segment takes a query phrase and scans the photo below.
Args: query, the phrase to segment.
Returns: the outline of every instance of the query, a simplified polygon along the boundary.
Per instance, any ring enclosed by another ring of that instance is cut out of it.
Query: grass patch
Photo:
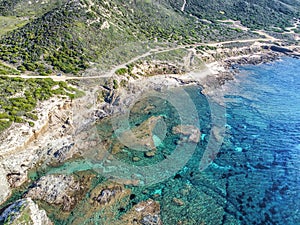
[[[23,26],[29,22],[29,20],[28,20],[13,16],[0,16],[0,36],[1,36],[9,32],[10,31],[17,29]]]
[[[169,51],[154,54],[150,56],[144,58],[144,60],[154,60],[168,62],[172,62],[183,63],[183,58],[188,55],[188,51],[185,49],[177,49]]]

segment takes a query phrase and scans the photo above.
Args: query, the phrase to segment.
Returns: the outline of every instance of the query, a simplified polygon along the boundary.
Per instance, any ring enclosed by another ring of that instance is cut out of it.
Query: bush
[[[118,81],[117,80],[113,80],[113,89],[118,89],[119,87]]]
[[[23,65],[21,65],[17,67],[18,70],[22,72],[25,72],[26,70],[25,66]]]
[[[126,68],[122,68],[118,69],[115,73],[118,75],[126,75],[124,74],[128,73],[128,69]]]

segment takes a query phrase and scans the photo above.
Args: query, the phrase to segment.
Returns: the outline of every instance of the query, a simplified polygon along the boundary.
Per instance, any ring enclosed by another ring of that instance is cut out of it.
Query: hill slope
[[[13,64],[20,72],[33,71],[43,75],[51,74],[53,71],[76,74],[88,68],[91,62],[96,63],[114,63],[106,62],[108,53],[114,48],[124,46],[124,44],[144,41],[149,42],[168,42],[180,44],[187,44],[245,38],[254,35],[237,29],[233,29],[216,22],[205,22],[187,14],[190,13],[200,18],[207,18],[213,21],[227,17],[241,20],[251,26],[266,26],[273,21],[283,21],[279,24],[284,26],[292,16],[296,13],[295,9],[299,2],[295,0],[295,5],[283,8],[284,12],[279,7],[284,3],[268,4],[264,1],[257,3],[253,1],[224,1],[216,0],[207,2],[193,0],[187,1],[185,12],[181,12],[180,1],[171,0],[157,1],[150,1],[142,0],[128,1],[114,0],[110,1],[94,0],[46,1],[42,4],[37,1],[13,0],[14,1],[0,0],[0,15],[9,18],[26,18],[26,22],[21,21],[20,25],[0,37],[0,59]],[[266,9],[272,8],[272,16],[270,21],[259,20],[264,14]],[[139,50],[133,48],[124,53],[125,57],[134,53]],[[111,58],[123,58],[118,53]],[[26,12],[21,8],[29,8]],[[141,51],[146,49],[141,47]]]
[[[212,20],[219,19],[227,19],[240,20],[242,24],[248,27],[255,28],[264,29],[268,29],[274,26],[283,28],[290,25],[290,20],[294,18],[300,16],[300,0],[212,0],[208,1],[202,0],[188,0],[185,9],[186,12],[194,15],[198,17]],[[174,8],[180,9],[184,1],[168,0],[168,1]]]

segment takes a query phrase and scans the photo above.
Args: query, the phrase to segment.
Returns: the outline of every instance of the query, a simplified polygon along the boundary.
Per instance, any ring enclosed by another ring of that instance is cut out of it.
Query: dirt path
[[[182,13],[185,9],[187,2],[187,0],[184,0],[183,6],[181,8]]]
[[[22,74],[23,75],[6,75],[4,76],[14,77],[18,77],[26,79],[35,78],[43,79],[47,78],[51,78],[55,81],[79,80],[96,79],[103,78],[107,78],[113,76],[117,70],[126,67],[126,65],[130,64],[137,61],[142,58],[155,54],[162,53],[179,49],[182,49],[186,47],[193,46],[195,47],[200,46],[206,46],[217,47],[221,46],[225,44],[236,43],[256,42],[263,41],[271,41],[273,42],[279,40],[261,31],[255,31],[258,33],[265,36],[267,38],[260,38],[241,40],[226,41],[222,42],[212,43],[199,43],[192,45],[186,45],[163,49],[162,50],[154,49],[151,50],[126,62],[115,67],[111,70],[108,72],[104,74],[95,76],[75,77],[62,75],[63,76],[50,75],[52,76],[38,76]]]
[[[261,30],[257,30],[259,31],[254,31],[257,33],[261,35],[267,37],[265,38],[271,41],[275,41],[279,40],[271,36],[265,32]]]
[[[237,21],[229,19],[225,20],[218,20],[218,22],[223,23],[232,23],[228,25],[230,26],[234,26],[233,27],[246,31],[250,30],[249,29],[249,28],[242,25],[240,21],[237,20]]]

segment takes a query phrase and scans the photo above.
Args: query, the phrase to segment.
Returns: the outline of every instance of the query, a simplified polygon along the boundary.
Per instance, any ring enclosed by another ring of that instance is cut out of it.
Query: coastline
[[[221,87],[226,82],[233,79],[238,70],[236,70],[236,65],[255,65],[272,61],[277,60],[284,56],[295,57],[299,57],[300,49],[295,47],[296,51],[288,54],[268,49],[253,54],[234,56],[229,57],[213,62],[207,63],[205,69],[198,71],[192,71],[185,74],[169,74],[146,77],[131,80],[126,88],[121,88],[112,92],[110,102],[100,103],[97,107],[89,105],[89,101],[97,101],[95,98],[95,90],[89,92],[86,96],[71,103],[67,101],[63,102],[52,100],[53,104],[48,104],[48,102],[41,106],[41,112],[47,112],[47,116],[42,118],[34,133],[32,129],[26,136],[22,134],[23,142],[23,146],[17,146],[15,141],[12,147],[6,146],[2,146],[0,168],[4,168],[1,172],[1,179],[10,179],[5,186],[9,191],[20,186],[28,181],[27,172],[31,169],[39,166],[41,162],[53,160],[57,162],[62,162],[71,158],[78,153],[80,154],[87,148],[92,146],[93,144],[88,137],[89,133],[83,132],[78,132],[85,126],[89,126],[99,119],[121,113],[124,106],[128,105],[144,92],[151,90],[159,90],[165,88],[193,85],[197,85],[203,87],[202,94],[214,95]],[[61,150],[63,157],[57,159],[50,155],[59,150]],[[20,131],[20,127],[16,127],[8,131],[13,134]],[[6,201],[10,194],[6,193],[0,204]],[[61,129],[62,125],[67,125],[68,118],[70,118],[69,127]],[[35,132],[45,134],[44,137],[34,135]],[[65,151],[65,147],[73,145],[69,151]],[[49,145],[49,140],[54,142]],[[53,148],[49,155],[49,149]],[[81,120],[80,124],[75,122]],[[91,146],[86,145],[89,142]],[[26,145],[26,154],[24,151]],[[117,100],[119,104],[115,104]],[[78,141],[79,140],[82,136],[82,140]]]

